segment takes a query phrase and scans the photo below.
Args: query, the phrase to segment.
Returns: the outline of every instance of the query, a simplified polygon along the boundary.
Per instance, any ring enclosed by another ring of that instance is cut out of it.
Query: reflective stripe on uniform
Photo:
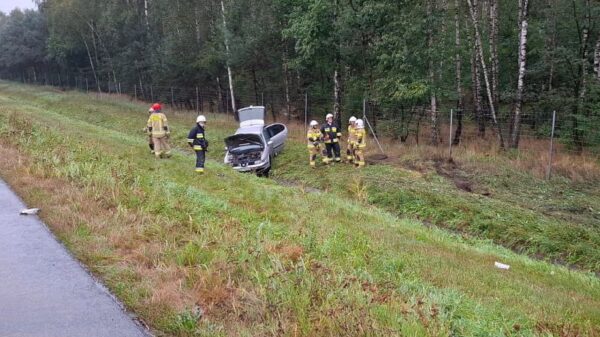
[[[194,150],[199,151],[203,150],[202,146],[198,145],[194,145],[193,148]]]
[[[189,143],[193,143],[194,139],[187,139],[188,144]]]
[[[199,133],[199,134],[196,135],[196,138],[199,139],[204,138],[204,134]]]

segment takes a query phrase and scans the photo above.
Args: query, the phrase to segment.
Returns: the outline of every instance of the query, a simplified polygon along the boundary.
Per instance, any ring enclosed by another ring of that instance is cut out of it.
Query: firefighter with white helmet
[[[171,151],[168,143],[168,139],[170,135],[170,130],[166,115],[161,112],[161,106],[158,102],[152,105],[152,111],[147,123],[147,128],[148,134],[152,139],[154,149],[154,153],[157,158],[170,157]]]
[[[321,145],[320,147],[320,142],[323,136],[318,126],[320,126],[316,120],[312,120],[310,123],[310,127],[307,133],[307,139],[308,143],[307,147],[309,152],[309,163],[311,167],[316,168],[316,158],[320,151]]]
[[[195,171],[202,174],[204,173],[205,159],[205,155],[209,145],[208,141],[206,139],[205,133],[206,117],[203,115],[199,115],[196,119],[196,124],[190,131],[187,139],[188,143],[194,150],[196,154],[196,162]]]
[[[354,157],[355,155],[354,162],[356,167],[361,167],[365,166],[365,159],[364,152],[366,148],[366,140],[367,136],[363,119],[358,119],[355,124],[356,126],[355,134],[354,151]]]
[[[339,140],[342,135],[341,130],[337,124],[333,120],[334,115],[330,113],[326,115],[326,123],[322,125],[320,130],[323,135],[323,139],[325,144],[327,156],[323,158],[323,162],[327,164],[335,160],[335,162],[341,162],[340,151],[340,147]]]
[[[348,131],[347,144],[347,148],[346,152],[347,156],[346,158],[348,163],[353,163],[354,159],[354,144],[356,139],[355,135],[356,125],[357,118],[353,116],[349,119]]]

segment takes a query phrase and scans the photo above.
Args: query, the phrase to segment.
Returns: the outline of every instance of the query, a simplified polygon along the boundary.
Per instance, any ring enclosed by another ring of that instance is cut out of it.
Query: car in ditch
[[[241,172],[254,172],[260,176],[268,176],[272,165],[273,160],[284,148],[288,135],[288,129],[284,124],[276,123],[265,126],[265,107],[261,106],[251,106],[238,110],[238,114],[240,125],[234,135],[230,136],[225,139],[226,151],[224,163],[231,166],[235,170]]]

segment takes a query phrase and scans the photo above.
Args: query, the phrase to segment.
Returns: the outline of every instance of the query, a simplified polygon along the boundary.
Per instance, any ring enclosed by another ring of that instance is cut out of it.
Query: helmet
[[[356,124],[356,128],[360,129],[364,129],[364,123],[362,119],[357,119]]]
[[[334,117],[333,114],[330,113],[326,115],[326,119],[333,118]]]
[[[315,120],[313,120],[310,122],[310,126],[313,127],[318,125],[318,122]]]
[[[353,117],[350,117],[349,122],[352,123],[357,121],[357,118],[355,116],[351,116]]]
[[[155,111],[161,111],[162,109],[161,110],[161,105],[158,103],[156,103],[152,105],[152,109]]]
[[[199,115],[198,117],[197,115],[196,122],[197,123],[201,123],[206,122],[206,117],[203,115]]]

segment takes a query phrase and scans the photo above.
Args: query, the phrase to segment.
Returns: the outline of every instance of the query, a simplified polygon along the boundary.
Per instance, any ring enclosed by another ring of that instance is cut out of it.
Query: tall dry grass
[[[546,178],[550,162],[550,138],[537,138],[528,134],[522,135],[520,141],[518,150],[507,149],[501,150],[498,140],[493,130],[487,130],[485,137],[479,137],[476,125],[466,124],[463,128],[461,143],[457,146],[452,146],[452,159],[456,162],[464,164],[476,172],[494,174],[500,169],[513,169],[531,174],[540,179]],[[421,128],[418,139],[414,136],[409,137],[405,143],[388,136],[380,136],[379,140],[385,153],[389,158],[384,162],[420,170],[428,167],[428,162],[450,159],[449,136],[449,125],[442,125],[440,132],[440,144],[436,146],[428,144],[430,129],[426,126]],[[595,182],[600,181],[600,156],[587,149],[579,154],[573,151],[559,139],[555,139],[553,143],[554,149],[552,157],[552,175],[568,179],[576,183]],[[288,126],[291,138],[302,142],[305,136],[304,123],[290,123]],[[367,156],[379,153],[379,149],[371,135],[368,147]]]

